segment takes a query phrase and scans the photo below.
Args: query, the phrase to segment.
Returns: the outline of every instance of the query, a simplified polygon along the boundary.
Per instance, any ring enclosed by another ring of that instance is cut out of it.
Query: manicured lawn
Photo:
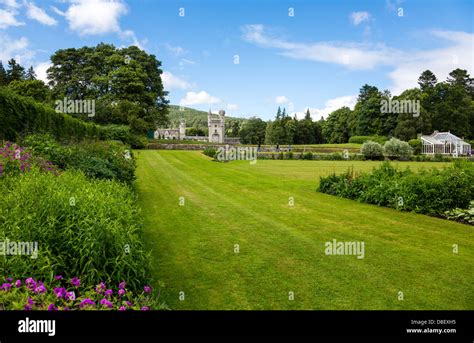
[[[164,282],[163,299],[173,309],[474,309],[474,231],[472,227],[440,219],[360,203],[315,192],[320,175],[345,171],[349,165],[356,170],[369,170],[378,162],[342,161],[284,161],[262,160],[253,165],[243,161],[224,163],[213,162],[198,151],[136,151],[138,158],[137,185],[145,223],[145,239],[152,252],[155,278]],[[354,256],[325,256],[325,242],[334,240],[342,241],[365,241],[365,259],[358,259]],[[400,167],[442,166],[438,163],[399,163]],[[459,254],[453,253],[452,244],[459,244]],[[185,206],[179,206],[179,197],[185,197]],[[294,197],[294,207],[288,205],[289,197]],[[398,301],[399,291],[403,291],[404,301]],[[179,292],[184,292],[185,300],[179,300]],[[239,244],[240,252],[234,253],[235,244]],[[289,300],[289,292],[294,292],[294,301]]]

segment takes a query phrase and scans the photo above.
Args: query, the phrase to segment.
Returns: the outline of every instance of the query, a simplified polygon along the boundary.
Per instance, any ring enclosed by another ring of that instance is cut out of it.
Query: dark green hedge
[[[90,137],[99,137],[101,129],[97,125],[83,122],[83,121],[62,113],[58,113],[54,110],[27,98],[22,97],[15,94],[4,87],[0,87],[0,140],[18,141],[18,138],[33,133],[49,133],[59,140],[74,138],[79,139]]]

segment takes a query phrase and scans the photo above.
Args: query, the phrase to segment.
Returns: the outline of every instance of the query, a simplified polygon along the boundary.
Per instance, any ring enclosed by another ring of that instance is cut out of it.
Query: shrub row
[[[353,136],[349,138],[349,143],[353,143],[362,144],[368,141],[371,141],[376,142],[380,144],[384,144],[388,139],[387,137],[383,136]]]
[[[385,162],[371,172],[357,175],[351,170],[344,174],[338,175],[333,174],[326,177],[321,177],[318,191],[325,193],[373,204],[438,216],[443,216],[445,212],[455,208],[467,208],[474,197],[474,166],[469,162],[458,160],[452,166],[442,169],[433,168],[416,173],[408,169],[401,171],[393,167],[389,162]]]
[[[363,156],[367,159],[376,160],[380,160],[384,158],[384,156],[392,160],[409,160],[413,153],[413,149],[407,142],[399,140],[395,138],[391,138],[390,140],[385,142],[383,146],[377,142],[371,141],[366,141],[362,146],[360,150]]]
[[[74,168],[83,171],[87,176],[102,179],[113,179],[130,183],[134,180],[135,162],[131,153],[123,143],[116,141],[85,140],[75,144],[63,146],[56,142],[52,136],[47,134],[36,134],[25,137],[23,143],[30,148],[35,156],[39,156],[53,163],[63,170]]]
[[[141,238],[142,225],[134,194],[128,185],[116,181],[91,179],[78,170],[68,170],[59,174],[41,172],[33,165],[31,170],[20,174],[0,177],[0,242],[7,242],[3,247],[14,245],[20,242],[37,242],[37,255],[19,255],[8,251],[2,256],[3,274],[13,278],[33,277],[42,280],[51,280],[54,275],[61,274],[69,278],[79,275],[86,284],[92,285],[104,281],[117,283],[127,279],[131,289],[138,289],[148,282],[149,268],[149,254],[145,251]]]
[[[38,103],[33,100],[16,95],[4,87],[0,87],[0,127],[0,140],[6,140],[17,141],[19,137],[22,137],[30,133],[51,133],[56,139],[64,140],[73,138],[80,139],[87,137],[99,137],[100,133],[100,127],[91,123],[87,123],[62,113],[58,113],[53,109]]]

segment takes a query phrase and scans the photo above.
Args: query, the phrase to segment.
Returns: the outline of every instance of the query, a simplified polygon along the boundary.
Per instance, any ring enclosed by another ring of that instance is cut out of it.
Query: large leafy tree
[[[242,125],[242,127],[240,130],[239,135],[241,143],[246,144],[263,144],[265,139],[265,132],[267,125],[261,118],[252,117]]]
[[[37,101],[45,103],[50,103],[51,99],[51,91],[47,85],[43,81],[39,80],[24,80],[22,81],[12,81],[8,86],[11,90],[18,94],[23,96],[32,98]]]
[[[167,92],[163,89],[161,63],[154,55],[149,54],[135,46],[124,48],[117,48],[113,45],[101,43],[95,47],[72,48],[59,50],[51,56],[52,65],[48,70],[49,83],[53,90],[54,96],[58,99],[65,97],[73,99],[95,99],[98,103],[96,121],[103,123],[120,123],[129,124],[137,132],[141,132],[167,122],[168,99],[166,100]],[[119,109],[125,110],[120,115],[116,115]]]
[[[355,115],[355,123],[354,127],[356,135],[375,135],[381,133],[382,128],[381,101],[383,99],[383,95],[376,87],[365,84],[360,90],[357,103],[354,109]]]
[[[326,119],[322,128],[322,132],[328,143],[347,143],[351,135],[350,129],[350,125],[353,116],[353,112],[347,107],[343,107],[330,113]]]

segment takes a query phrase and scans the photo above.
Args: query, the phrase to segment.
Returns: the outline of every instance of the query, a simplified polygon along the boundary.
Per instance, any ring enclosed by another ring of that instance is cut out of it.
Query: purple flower
[[[0,289],[3,290],[7,291],[11,289],[12,285],[9,283],[4,283],[4,285],[3,283],[1,287],[0,285]]]
[[[56,280],[61,280],[63,278],[62,275],[58,275],[56,276],[55,277]]]
[[[124,306],[120,306],[119,311],[126,311],[126,307]]]
[[[50,304],[48,307],[48,311],[57,311],[57,306],[56,308],[54,304]]]
[[[24,308],[25,311],[28,311],[32,309],[32,306],[30,305],[25,305]]]
[[[152,289],[150,286],[146,285],[144,287],[144,291],[145,293],[149,293],[153,290]]]
[[[9,283],[12,281],[12,278],[6,278],[5,281]]]
[[[96,293],[100,294],[104,291],[105,287],[105,285],[102,281],[100,284],[96,286],[96,290],[95,288]]]
[[[131,307],[134,305],[129,301],[127,301],[125,302],[127,306]]]
[[[63,310],[64,311],[69,311],[70,309],[68,307],[64,307]]]
[[[25,281],[25,283],[28,289],[30,290],[34,290],[36,287],[36,283],[33,278],[27,278]]]
[[[46,292],[46,289],[44,285],[42,284],[41,284],[35,288],[34,292],[38,294],[42,294]]]
[[[114,292],[110,289],[109,289],[105,291],[105,296],[108,297],[112,295],[113,293]]]
[[[95,302],[88,298],[84,299],[79,305],[80,308],[82,308],[88,305],[94,306],[96,305]]]
[[[148,306],[143,306],[142,308],[141,306],[141,311],[149,311],[150,310]]]
[[[120,289],[118,292],[119,297],[120,296],[123,296],[126,292],[124,289]]]
[[[75,287],[79,287],[80,285],[80,279],[79,279],[75,277],[75,279],[74,277],[71,281],[71,284],[75,286]]]
[[[66,292],[67,291],[63,288],[59,287],[60,288],[54,288],[54,292],[57,297],[58,299],[59,297],[59,299],[63,297],[63,296]]]
[[[21,287],[21,280],[16,280],[15,285],[18,289],[19,288]]]
[[[113,304],[105,298],[103,298],[100,302],[101,305],[106,306],[109,308],[112,308],[113,306]]]
[[[119,288],[122,289],[124,289],[126,287],[126,283],[127,282],[123,281],[119,284]]]
[[[65,295],[65,299],[68,300],[73,301],[77,298],[76,297],[74,292],[66,292]]]

